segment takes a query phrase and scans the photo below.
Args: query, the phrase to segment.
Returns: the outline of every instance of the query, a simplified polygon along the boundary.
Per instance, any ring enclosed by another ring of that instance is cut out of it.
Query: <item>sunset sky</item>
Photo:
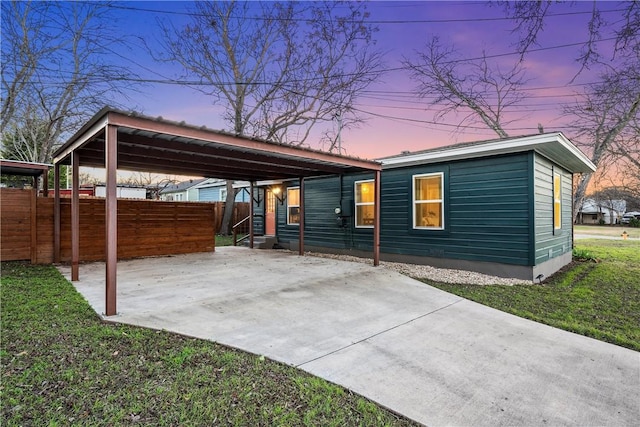
[[[497,137],[479,123],[454,133],[459,117],[449,116],[435,124],[433,108],[415,95],[415,85],[404,71],[396,70],[404,57],[410,58],[435,34],[444,42],[455,44],[461,58],[478,58],[484,50],[501,68],[510,68],[519,57],[515,51],[516,35],[512,34],[513,22],[505,19],[503,8],[476,2],[371,2],[368,7],[379,30],[376,34],[377,47],[385,53],[385,65],[389,70],[379,82],[362,94],[356,107],[367,121],[357,129],[344,130],[343,145],[348,155],[371,158],[462,142]],[[576,60],[580,53],[581,44],[587,40],[587,24],[593,4],[589,2],[578,2],[572,6],[566,4],[554,5],[535,51],[525,58],[528,98],[509,117],[519,119],[506,128],[511,136],[538,133],[538,122],[548,131],[561,131],[572,138],[571,117],[563,116],[560,104],[575,102],[576,94],[584,90],[584,84],[598,80],[595,70],[586,70],[571,82],[580,68]],[[190,88],[176,85],[149,84],[126,105],[145,114],[220,129],[226,128],[221,119],[223,108],[212,104],[211,99]],[[119,19],[115,22],[122,34],[143,39],[151,45],[158,36],[157,19],[172,20],[178,27],[190,19],[185,13],[190,5],[186,2],[125,2],[119,4],[126,7],[115,11]],[[176,77],[181,69],[156,65],[139,43],[129,52],[121,52],[123,65],[129,67],[144,78],[155,79]],[[615,21],[621,19],[620,4],[609,2],[600,4],[605,21]],[[597,46],[606,58],[614,51],[607,34]],[[314,141],[308,141],[312,148],[322,148]]]

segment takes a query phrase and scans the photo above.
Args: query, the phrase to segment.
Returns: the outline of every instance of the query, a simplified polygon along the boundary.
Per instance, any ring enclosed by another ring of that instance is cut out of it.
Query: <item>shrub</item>
[[[592,253],[585,249],[580,249],[574,248],[573,251],[573,256],[574,260],[585,262],[588,261],[594,262],[598,262],[598,259]]]
[[[628,225],[631,227],[638,228],[640,228],[640,219],[636,218],[631,218]]]

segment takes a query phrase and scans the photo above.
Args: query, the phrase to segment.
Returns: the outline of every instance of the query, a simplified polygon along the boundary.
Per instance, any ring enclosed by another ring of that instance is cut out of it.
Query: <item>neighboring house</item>
[[[95,197],[95,186],[92,184],[86,184],[84,185],[80,185],[78,192],[80,197]],[[71,197],[72,193],[72,188],[66,189],[60,189],[59,191],[61,197]]]
[[[143,187],[131,186],[117,185],[117,198],[130,199],[143,199],[143,200],[147,198],[147,189]],[[95,185],[95,196],[105,198],[106,196],[106,185]]]
[[[116,191],[117,198],[122,199],[147,199],[147,189],[143,187],[131,186],[121,184],[117,186]],[[106,186],[103,184],[86,184],[79,187],[79,197],[95,197],[106,198]],[[71,197],[72,191],[71,189],[60,189],[60,195],[64,197]]]
[[[197,194],[198,201],[216,202],[220,201],[224,202],[227,196],[226,181],[219,179],[208,179],[193,187],[197,190]],[[240,181],[234,182],[233,187],[237,192],[235,199],[235,202],[249,202],[249,197],[248,188],[250,184],[247,182]]]
[[[581,224],[615,224],[620,222],[620,216],[626,209],[626,200],[597,201],[590,198],[589,199],[585,199],[579,212],[576,219],[576,223]]]
[[[595,165],[561,133],[548,133],[529,136],[461,144],[384,158],[381,179],[381,226],[380,247],[382,260],[405,262],[476,271],[496,275],[534,280],[540,275],[549,276],[572,260],[572,173],[595,172]],[[305,179],[305,249],[368,256],[373,249],[374,186],[372,173]],[[275,234],[281,246],[296,249],[298,245],[300,202],[299,181],[257,187],[254,196],[254,224],[257,233]]]
[[[194,187],[207,180],[204,178],[200,179],[193,179],[175,184],[169,185],[160,191],[160,199],[166,201],[198,201],[198,190]]]

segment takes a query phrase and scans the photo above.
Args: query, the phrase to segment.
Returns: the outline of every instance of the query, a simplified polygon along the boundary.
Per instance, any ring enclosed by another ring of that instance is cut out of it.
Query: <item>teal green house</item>
[[[487,274],[531,280],[554,273],[571,261],[573,240],[573,175],[596,171],[593,163],[560,132],[468,143],[415,152],[407,152],[378,160],[383,164],[380,185],[380,256],[383,261],[395,261],[482,272]],[[306,250],[369,257],[373,249],[374,188],[373,173],[304,179],[304,237]],[[279,246],[296,250],[299,246],[300,181],[264,183],[254,190],[258,196],[254,198],[255,226],[257,233],[276,236]]]

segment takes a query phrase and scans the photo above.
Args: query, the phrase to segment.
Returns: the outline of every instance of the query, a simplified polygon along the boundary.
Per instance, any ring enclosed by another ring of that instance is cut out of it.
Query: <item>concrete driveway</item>
[[[286,252],[224,247],[213,253],[125,261],[118,264],[118,315],[107,320],[167,330],[215,341],[287,363],[346,387],[425,425],[503,426],[519,425],[632,426],[640,420],[640,353],[522,319],[435,289],[389,270],[363,264],[311,257],[300,257]],[[104,263],[81,264],[80,281],[74,284],[99,314],[104,312]],[[69,279],[69,268],[60,268]]]

